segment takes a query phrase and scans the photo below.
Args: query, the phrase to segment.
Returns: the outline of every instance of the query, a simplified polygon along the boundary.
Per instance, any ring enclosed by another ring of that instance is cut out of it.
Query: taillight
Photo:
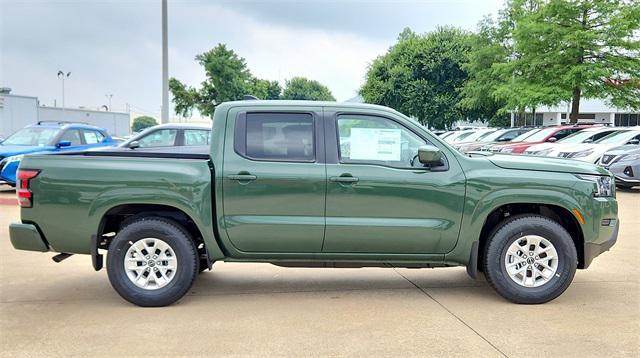
[[[19,169],[17,172],[18,187],[16,191],[19,205],[24,208],[28,208],[32,207],[33,203],[33,194],[30,189],[30,180],[34,178],[39,174],[40,170],[24,169]]]

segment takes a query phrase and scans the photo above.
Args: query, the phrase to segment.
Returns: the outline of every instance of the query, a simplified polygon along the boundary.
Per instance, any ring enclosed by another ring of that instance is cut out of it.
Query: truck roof
[[[244,100],[240,101],[236,101],[224,102],[218,105],[217,108],[221,108],[239,106],[290,106],[313,107],[311,106],[320,107],[336,107],[349,108],[374,109],[397,113],[407,118],[407,116],[388,107],[372,104],[352,102],[322,101],[296,100]]]

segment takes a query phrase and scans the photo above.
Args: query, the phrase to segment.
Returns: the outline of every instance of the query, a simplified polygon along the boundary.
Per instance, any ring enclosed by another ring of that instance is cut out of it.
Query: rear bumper
[[[10,240],[14,248],[18,250],[45,252],[49,251],[48,245],[42,237],[37,229],[34,225],[29,224],[13,223],[9,228]]]
[[[584,247],[584,269],[588,268],[594,258],[607,251],[616,243],[618,235],[619,227],[619,220],[616,220],[616,225],[609,237],[604,241],[599,243],[585,242]]]

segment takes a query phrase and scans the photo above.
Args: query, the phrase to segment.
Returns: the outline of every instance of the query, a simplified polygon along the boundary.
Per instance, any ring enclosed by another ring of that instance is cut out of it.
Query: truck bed
[[[206,227],[211,225],[211,202],[212,166],[208,154],[129,150],[125,151],[90,151],[49,155],[34,155],[24,157],[21,169],[36,169],[41,171],[37,177],[31,180],[30,187],[33,193],[33,208],[22,208],[22,222],[36,225],[51,251],[74,253],[90,253],[92,236],[98,234],[103,216],[121,206],[131,203],[175,207],[186,213],[197,213],[201,216],[193,219]]]

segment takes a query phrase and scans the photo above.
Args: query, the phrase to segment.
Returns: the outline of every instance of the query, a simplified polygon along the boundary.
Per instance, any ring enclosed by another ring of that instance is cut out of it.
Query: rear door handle
[[[332,176],[331,178],[330,176],[330,181],[334,182],[343,183],[355,183],[359,181],[360,180],[356,177],[348,176]]]
[[[230,175],[229,174],[228,179],[232,180],[245,181],[250,181],[258,179],[256,175],[246,174],[236,174],[234,175]]]

